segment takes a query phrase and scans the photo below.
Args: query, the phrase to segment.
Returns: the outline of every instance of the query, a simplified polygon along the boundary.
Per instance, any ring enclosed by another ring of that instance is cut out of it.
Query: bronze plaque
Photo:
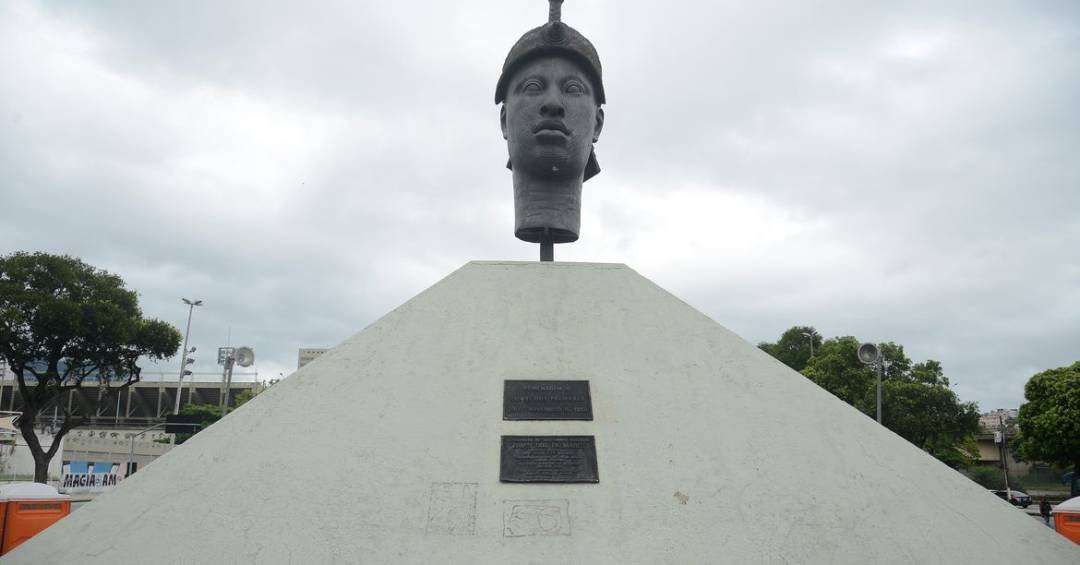
[[[589,382],[585,380],[504,380],[504,393],[503,416],[504,420],[593,420]]]
[[[598,468],[594,436],[502,436],[500,471],[500,482],[591,483],[599,483]]]

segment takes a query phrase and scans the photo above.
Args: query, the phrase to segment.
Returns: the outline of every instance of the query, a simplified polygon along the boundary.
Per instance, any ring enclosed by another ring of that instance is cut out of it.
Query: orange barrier
[[[20,483],[6,486],[0,489],[0,532],[0,555],[5,554],[70,513],[71,505],[69,496],[59,494],[54,487],[38,483]]]
[[[1055,516],[1055,529],[1064,536],[1076,543],[1080,545],[1080,514],[1072,514],[1060,513]]]
[[[1080,497],[1076,497],[1063,502],[1054,508],[1053,515],[1055,530],[1062,535],[1080,545]]]

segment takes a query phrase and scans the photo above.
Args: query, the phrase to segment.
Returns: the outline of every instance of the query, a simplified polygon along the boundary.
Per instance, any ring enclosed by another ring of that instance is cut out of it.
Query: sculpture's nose
[[[565,109],[561,101],[557,96],[549,95],[543,102],[540,109],[541,115],[546,118],[561,118],[565,117]]]

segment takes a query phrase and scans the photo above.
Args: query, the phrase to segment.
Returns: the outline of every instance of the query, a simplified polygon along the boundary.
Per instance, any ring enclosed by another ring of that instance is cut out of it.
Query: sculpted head
[[[584,181],[586,166],[603,127],[604,113],[596,99],[593,82],[579,64],[566,57],[551,56],[536,58],[520,66],[509,80],[505,103],[499,113],[503,136],[508,142],[511,169],[525,175],[543,179]]]
[[[515,196],[515,235],[524,241],[563,243],[576,241],[579,235],[582,183],[600,172],[594,150],[604,124],[604,113],[601,106],[605,101],[600,61],[596,50],[583,35],[559,20],[561,0],[551,0],[550,22],[525,33],[512,48],[506,59],[496,89],[495,102],[503,104],[500,111],[501,130],[508,145],[509,161],[507,166],[512,170]]]

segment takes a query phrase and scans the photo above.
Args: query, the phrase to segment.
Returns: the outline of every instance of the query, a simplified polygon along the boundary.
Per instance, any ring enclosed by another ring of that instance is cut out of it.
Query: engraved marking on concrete
[[[503,507],[504,537],[557,536],[570,536],[571,532],[569,512],[569,501],[565,499],[545,499],[541,500],[503,500]]]
[[[429,509],[426,530],[427,534],[446,535],[475,535],[476,517],[476,503],[478,487],[478,483],[432,483],[429,500]]]
[[[686,494],[676,491],[673,496],[677,500],[679,504],[683,505],[687,504],[690,497]]]

